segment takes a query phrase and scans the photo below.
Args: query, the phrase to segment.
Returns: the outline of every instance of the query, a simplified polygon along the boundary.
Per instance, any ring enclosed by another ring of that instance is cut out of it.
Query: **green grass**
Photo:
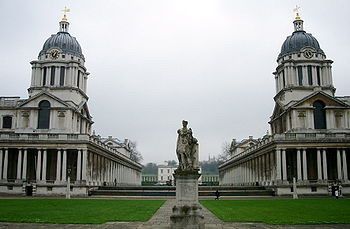
[[[220,219],[226,222],[260,222],[270,224],[342,224],[340,223],[349,224],[350,222],[350,199],[300,199],[296,200],[288,199],[278,199],[276,200],[221,200],[217,201],[213,200],[206,200],[200,201],[201,203]]]
[[[123,200],[89,199],[72,199],[68,200],[64,199],[0,199],[0,221],[5,222],[47,223],[72,224],[100,224],[113,221],[124,221],[128,222],[133,221],[146,221],[150,219],[153,214],[157,211],[164,202],[164,200]]]

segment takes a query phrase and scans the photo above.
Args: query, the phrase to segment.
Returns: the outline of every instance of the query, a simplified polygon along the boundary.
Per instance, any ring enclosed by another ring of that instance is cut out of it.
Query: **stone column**
[[[308,176],[307,169],[308,171],[307,166],[307,157],[306,153],[307,153],[306,149],[303,149],[303,180],[306,181],[308,180]]]
[[[344,181],[348,181],[348,175],[347,164],[346,155],[346,151],[344,148],[342,151],[343,167]]]
[[[341,158],[340,149],[337,149],[337,174],[338,180],[342,180],[342,175],[341,162]]]
[[[252,183],[253,179],[252,166],[252,160],[249,160],[249,183]]]
[[[270,153],[268,153],[270,152],[266,153],[265,159],[266,167],[266,181],[268,185],[270,185],[271,179],[271,170],[270,157]]]
[[[37,149],[37,163],[36,176],[36,180],[39,181],[41,180],[41,164],[42,166],[41,158],[42,154],[41,156],[41,149]]]
[[[1,148],[0,151],[0,180],[2,180],[3,169],[3,165],[2,167],[3,163],[3,152]]]
[[[24,149],[23,152],[23,163],[22,176],[22,180],[26,180],[27,166],[27,149]]]
[[[287,172],[286,157],[286,150],[284,149],[282,149],[282,180],[285,181],[287,180]]]
[[[321,153],[320,149],[317,149],[317,169],[318,179],[319,181],[322,180],[322,172],[321,157]]]
[[[57,151],[57,158],[56,173],[56,182],[60,182],[61,180],[61,151],[59,148]]]
[[[82,180],[85,181],[87,180],[87,159],[88,153],[87,149],[83,149],[82,158]]]
[[[62,164],[62,181],[64,181],[65,183],[66,179],[67,163],[67,150],[65,149],[63,149],[63,153]]]
[[[327,160],[326,153],[326,149],[323,149],[323,176],[324,180],[328,180],[327,169]]]
[[[280,181],[282,178],[281,173],[282,175],[281,168],[281,151],[280,149],[276,149],[276,181]]]
[[[297,179],[299,182],[302,178],[302,174],[300,173],[302,173],[301,168],[301,154],[300,149],[297,149]]]
[[[42,165],[43,163],[42,172],[42,179],[45,183],[46,182],[46,178],[47,162],[47,151],[45,148],[43,151],[43,160]]]
[[[77,176],[76,180],[79,181],[81,180],[81,149],[78,149],[77,162]]]
[[[110,181],[110,160],[106,159],[106,180],[108,184]]]
[[[8,149],[5,148],[4,160],[3,173],[3,179],[7,181],[8,165]]]
[[[265,161],[266,156],[264,153],[262,156],[261,154],[261,158],[262,174],[262,182],[265,182],[266,180],[266,159]]]
[[[18,153],[17,168],[17,180],[20,180],[21,179],[21,175],[22,159],[22,150],[20,149],[18,149]]]

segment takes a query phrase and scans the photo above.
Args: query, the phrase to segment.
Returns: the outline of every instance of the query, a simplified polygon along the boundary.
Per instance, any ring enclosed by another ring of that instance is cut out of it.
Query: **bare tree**
[[[218,157],[218,161],[221,163],[227,160],[231,157],[231,153],[230,151],[231,145],[226,141],[224,142],[223,142],[222,146],[222,150]]]
[[[143,160],[143,158],[141,154],[137,149],[137,142],[135,141],[130,141],[129,144],[130,154],[131,152],[130,157],[131,159],[139,163]]]

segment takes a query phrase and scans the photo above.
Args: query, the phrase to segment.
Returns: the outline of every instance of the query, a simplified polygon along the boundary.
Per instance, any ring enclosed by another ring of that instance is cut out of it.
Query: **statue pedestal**
[[[198,180],[201,175],[198,172],[198,170],[190,171],[180,171],[176,170],[174,175],[176,183],[176,204],[172,210],[172,214],[170,218],[171,222],[171,229],[204,229],[204,219],[201,207],[198,201]]]

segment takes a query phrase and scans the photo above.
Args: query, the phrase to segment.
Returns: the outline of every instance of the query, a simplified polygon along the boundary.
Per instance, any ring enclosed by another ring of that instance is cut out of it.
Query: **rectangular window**
[[[55,82],[55,67],[51,67],[51,74],[50,81],[50,85],[53,86]]]
[[[47,67],[44,67],[43,70],[43,80],[42,85],[45,86],[46,84],[47,69]]]
[[[61,67],[60,70],[60,86],[64,86],[65,71],[65,67]]]
[[[12,127],[12,117],[10,116],[4,116],[3,119],[3,123],[2,128],[7,129],[11,129]]]
[[[312,74],[312,66],[307,66],[308,78],[308,83],[309,85],[313,85]]]
[[[317,83],[320,87],[321,86],[321,82],[320,67],[318,66],[316,67],[317,79]]]
[[[78,71],[77,84],[78,89],[80,85],[80,71]]]
[[[298,66],[297,68],[298,74],[298,80],[299,86],[302,86],[303,84],[303,75],[302,66]]]
[[[282,73],[283,87],[285,88],[286,85],[285,80],[285,74],[283,69]]]

